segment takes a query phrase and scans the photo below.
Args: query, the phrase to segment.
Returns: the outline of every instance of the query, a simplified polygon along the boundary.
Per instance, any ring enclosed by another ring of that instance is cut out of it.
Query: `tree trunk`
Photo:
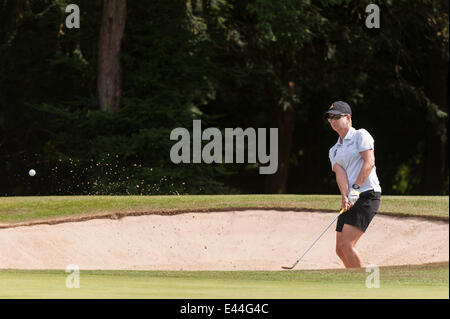
[[[100,107],[102,111],[113,112],[117,111],[120,106],[120,101],[122,94],[122,72],[119,59],[120,49],[126,21],[126,0],[104,0],[98,47],[98,73],[97,84]]]
[[[295,111],[292,107],[285,110],[277,104],[272,92],[268,87],[267,92],[270,103],[269,116],[269,124],[271,128],[278,128],[278,169],[276,173],[266,177],[265,186],[265,193],[272,194],[281,194],[286,192],[287,186],[289,167],[289,161],[291,154],[293,138],[293,134],[295,125]]]

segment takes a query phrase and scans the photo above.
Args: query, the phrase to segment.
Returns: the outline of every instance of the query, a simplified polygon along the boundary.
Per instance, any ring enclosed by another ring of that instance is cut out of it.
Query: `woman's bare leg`
[[[342,249],[342,232],[336,232],[336,253],[343,263],[346,268],[349,268],[349,265],[345,257],[344,253]]]
[[[354,226],[348,224],[344,224],[342,231],[337,237],[336,250],[340,252],[343,256],[342,259],[346,268],[359,268],[363,267],[363,262],[358,252],[355,247],[357,242],[361,236],[364,232],[358,228]]]

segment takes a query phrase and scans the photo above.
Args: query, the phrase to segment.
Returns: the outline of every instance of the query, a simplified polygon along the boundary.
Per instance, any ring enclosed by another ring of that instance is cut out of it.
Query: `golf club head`
[[[295,267],[283,266],[280,268],[287,270],[291,270]]]

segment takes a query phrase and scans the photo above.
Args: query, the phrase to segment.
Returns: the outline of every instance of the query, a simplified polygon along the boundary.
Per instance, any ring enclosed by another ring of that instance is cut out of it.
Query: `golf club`
[[[291,267],[287,266],[282,266],[282,269],[291,270],[295,267],[306,254],[314,245],[327,230],[344,211],[344,209],[341,209],[340,211],[334,218],[331,222],[320,234],[315,240],[297,260]]]

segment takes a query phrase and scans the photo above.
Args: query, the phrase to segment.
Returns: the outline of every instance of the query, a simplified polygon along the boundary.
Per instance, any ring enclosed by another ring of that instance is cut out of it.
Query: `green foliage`
[[[18,60],[14,59],[13,51],[22,50],[27,44],[33,48],[42,44],[29,42],[34,27],[45,17],[48,26],[59,27],[59,21],[64,21],[60,10],[66,8],[63,2],[42,3],[42,8],[29,11],[30,29],[18,29],[17,33],[28,37],[21,42],[18,38],[6,57],[17,64],[21,61],[26,61],[28,80],[42,86],[36,91],[19,92],[24,86],[20,72],[12,72],[14,64],[4,66],[12,77],[2,79],[9,90],[5,104],[12,103],[6,110],[6,117],[20,119],[15,124],[21,131],[11,126],[6,127],[8,153],[3,155],[8,160],[1,175],[9,176],[2,189],[3,194],[34,194],[38,195],[57,194],[172,194],[227,193],[232,191],[215,177],[224,175],[223,168],[215,166],[175,165],[170,162],[169,151],[174,142],[169,140],[170,131],[177,127],[192,127],[192,109],[210,100],[211,86],[205,79],[201,68],[202,62],[193,46],[183,1],[175,3],[155,2],[150,7],[142,3],[129,3],[128,12],[127,35],[124,39],[122,61],[125,70],[135,70],[124,74],[124,96],[121,110],[115,114],[109,114],[99,111],[95,96],[95,33],[99,26],[94,22],[99,16],[99,7],[94,4],[81,3],[83,28],[78,31],[62,29],[57,32],[40,31],[55,45],[46,45],[47,59],[38,60],[22,57]],[[38,173],[34,180],[27,177],[28,167],[34,167]],[[55,19],[47,15],[53,10],[59,14]],[[42,78],[43,72],[49,78]],[[159,12],[167,12],[165,17]],[[23,101],[17,99],[20,95]]]
[[[188,128],[192,125],[192,114],[176,106],[158,104],[156,100],[125,100],[121,111],[112,114],[86,108],[81,106],[74,110],[45,104],[35,108],[41,113],[45,113],[48,141],[43,147],[47,162],[39,171],[52,181],[45,194],[130,194],[134,195],[153,194],[194,194],[216,192],[229,192],[230,190],[214,180],[215,175],[219,175],[221,169],[215,166],[189,167],[172,164],[169,157],[170,149],[174,142],[169,140],[171,128],[180,126]],[[39,127],[33,128],[38,131]]]
[[[5,0],[0,6],[0,158],[1,194],[155,194],[243,192],[249,193],[262,192],[265,178],[257,173],[257,165],[174,165],[169,161],[170,131],[176,127],[191,127],[193,118],[200,118],[207,127],[269,127],[272,118],[268,109],[295,110],[295,124],[287,190],[291,193],[336,193],[337,189],[326,152],[337,139],[327,123],[322,122],[321,114],[334,100],[347,100],[354,110],[353,123],[356,128],[365,128],[375,137],[377,173],[381,180],[384,193],[403,194],[436,193],[448,195],[448,92],[448,52],[448,3],[444,1],[380,1],[381,29],[366,29],[365,22],[367,1],[330,0],[312,1],[228,0],[127,2],[127,21],[120,59],[123,69],[123,97],[121,110],[113,115],[99,112],[96,95],[97,43],[102,11],[101,1],[77,1],[81,11],[81,29],[64,28],[66,0]],[[31,167],[38,171],[36,178],[30,179],[27,173]]]

